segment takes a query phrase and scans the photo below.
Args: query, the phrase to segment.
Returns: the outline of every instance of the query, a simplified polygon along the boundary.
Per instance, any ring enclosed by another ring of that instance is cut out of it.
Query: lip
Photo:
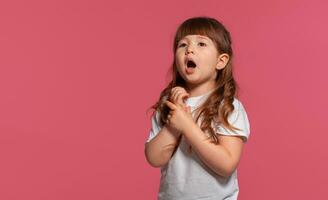
[[[187,65],[188,61],[193,61],[194,62],[196,66],[193,68],[198,68],[198,64],[195,60],[194,58],[190,57],[186,57],[185,60],[185,67],[187,70],[188,66]]]
[[[195,58],[190,57],[186,57],[185,60],[185,73],[189,75],[193,74],[198,67],[197,66],[197,62],[193,59]],[[196,66],[192,69],[189,69],[187,63],[188,65],[188,61],[192,61],[194,62]]]
[[[195,68],[191,69],[186,68],[185,71],[186,74],[189,75],[194,73],[196,69]]]
[[[186,57],[185,60],[185,65],[187,65],[188,61],[193,61],[196,65],[197,66],[196,62],[195,61],[192,57]]]

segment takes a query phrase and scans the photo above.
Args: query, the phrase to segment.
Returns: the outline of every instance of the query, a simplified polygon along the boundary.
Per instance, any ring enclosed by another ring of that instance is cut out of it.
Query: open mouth
[[[195,68],[196,66],[196,64],[191,60],[190,59],[187,63],[187,67],[190,68]]]

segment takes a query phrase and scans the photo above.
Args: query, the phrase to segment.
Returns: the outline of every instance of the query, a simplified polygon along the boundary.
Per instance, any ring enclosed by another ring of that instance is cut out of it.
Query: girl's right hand
[[[171,102],[177,105],[179,105],[184,108],[185,108],[185,111],[188,111],[188,107],[186,106],[185,101],[189,96],[189,93],[182,87],[178,86],[171,89],[171,93],[169,99]]]
[[[169,97],[169,101],[170,101],[175,104],[181,106],[184,110],[185,111],[191,113],[191,108],[189,107],[185,104],[185,100],[189,97],[189,93],[182,87],[177,86],[177,87],[172,88]],[[166,127],[173,132],[171,133],[175,133],[174,135],[178,138],[181,134],[181,132],[178,132],[169,125]],[[170,117],[170,116],[171,115],[167,116]]]

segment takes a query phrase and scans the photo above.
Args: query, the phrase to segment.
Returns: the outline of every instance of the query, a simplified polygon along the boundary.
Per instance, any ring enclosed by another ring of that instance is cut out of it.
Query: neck
[[[214,90],[215,88],[215,83],[205,83],[207,84],[194,85],[188,84],[187,86],[187,90],[189,94],[189,98],[190,97],[200,96],[210,92]]]

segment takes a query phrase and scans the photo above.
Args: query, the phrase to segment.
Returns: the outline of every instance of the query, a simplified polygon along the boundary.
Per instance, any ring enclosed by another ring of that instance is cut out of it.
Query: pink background
[[[102,0],[18,1],[1,1],[0,8],[0,199],[43,199],[82,199],[136,199],[141,200],[156,199],[160,175],[159,168],[152,168],[146,161],[144,155],[144,144],[150,131],[150,114],[145,112],[158,98],[168,79],[167,72],[172,60],[171,45],[176,28],[186,18],[202,15],[214,17],[222,21],[231,32],[235,54],[235,76],[241,88],[239,96],[247,111],[251,125],[251,135],[245,147],[238,171],[241,200],[314,199],[328,199],[327,185],[328,179],[327,143],[328,137],[327,108],[328,96],[327,89],[328,1],[281,0],[221,1],[119,1],[115,2]]]

